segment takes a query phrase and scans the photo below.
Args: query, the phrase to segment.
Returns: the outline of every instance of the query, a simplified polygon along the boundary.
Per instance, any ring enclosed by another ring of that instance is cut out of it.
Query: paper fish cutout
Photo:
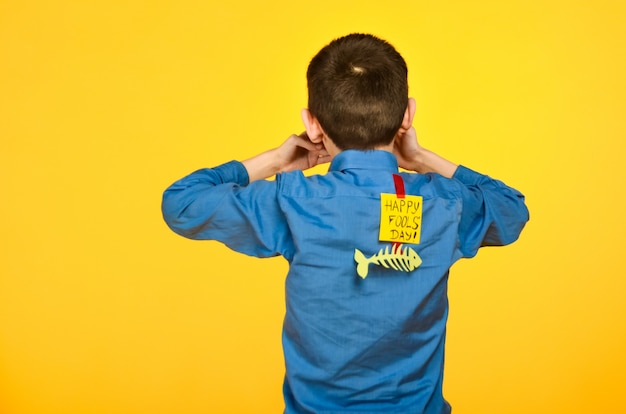
[[[389,246],[382,249],[376,254],[368,258],[359,250],[355,249],[354,259],[357,263],[357,272],[360,277],[364,279],[367,275],[369,271],[369,264],[383,265],[383,267],[406,272],[412,271],[421,265],[422,261],[418,254],[412,248],[408,247],[403,248],[401,244],[394,244],[390,252]]]

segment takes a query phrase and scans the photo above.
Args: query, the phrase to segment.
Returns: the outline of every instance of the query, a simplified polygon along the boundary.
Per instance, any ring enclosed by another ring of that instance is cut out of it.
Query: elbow
[[[163,218],[168,227],[175,233],[181,236],[189,239],[198,240],[210,239],[212,218],[210,212],[213,210],[202,203],[194,196],[183,191],[174,191],[166,190],[163,196],[161,208]]]
[[[530,219],[530,215],[529,210],[527,206],[522,199],[519,212],[518,219],[518,230],[515,239],[516,240],[518,239],[522,231]]]
[[[509,230],[502,235],[502,244],[507,245],[517,241],[530,218],[529,211],[522,196],[518,199],[516,204],[512,209],[508,218],[509,225],[505,227]]]
[[[482,243],[482,246],[503,246],[511,244],[518,240],[529,219],[529,211],[524,201],[523,195],[522,197],[515,198],[513,203],[511,203],[507,209],[491,221],[489,228]]]
[[[188,228],[187,221],[184,214],[188,206],[182,203],[179,197],[169,191],[165,191],[162,198],[161,209],[163,219],[170,230],[179,235],[188,238],[193,238],[191,233]]]
[[[516,199],[516,204],[514,210],[516,214],[516,220],[518,224],[517,238],[529,220],[530,216],[529,210],[525,202],[525,197],[520,194]]]

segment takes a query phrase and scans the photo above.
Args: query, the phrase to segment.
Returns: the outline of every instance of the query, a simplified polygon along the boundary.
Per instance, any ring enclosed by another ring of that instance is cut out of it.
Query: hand
[[[243,164],[248,173],[250,181],[267,178],[274,175],[279,172],[284,172],[296,170],[304,170],[330,161],[331,157],[321,143],[312,143],[305,132],[299,135],[292,135],[282,144],[278,147],[243,161]]]
[[[279,163],[279,171],[284,172],[298,170],[305,170],[320,164],[326,163],[330,161],[331,157],[324,147],[323,143],[315,143],[311,142],[305,131],[299,135],[292,135],[280,146],[276,149]]]
[[[397,159],[399,167],[404,169],[421,173],[437,173],[445,177],[452,178],[458,166],[444,158],[420,146],[418,142],[415,129],[411,126],[408,130],[400,130],[394,139],[393,148],[393,152]]]
[[[404,169],[419,172],[419,163],[418,161],[420,152],[422,151],[422,147],[418,143],[415,129],[411,126],[408,130],[400,130],[394,139],[393,152],[397,159],[400,167]]]

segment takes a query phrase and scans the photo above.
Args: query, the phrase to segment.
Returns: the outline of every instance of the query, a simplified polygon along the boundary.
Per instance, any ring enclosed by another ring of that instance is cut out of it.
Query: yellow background
[[[161,193],[172,181],[198,168],[247,157],[281,143],[289,134],[302,132],[299,110],[307,104],[304,74],[309,59],[332,38],[355,31],[371,32],[391,41],[409,62],[411,94],[419,105],[415,124],[424,146],[519,188],[527,197],[532,219],[519,242],[509,247],[488,249],[454,267],[450,283],[451,303],[444,392],[458,414],[626,412],[625,189],[626,179],[626,3],[618,0],[406,1],[225,2],[203,1],[69,1],[0,0],[0,414],[278,413],[283,409],[281,391],[283,368],[280,339],[285,263],[281,258],[262,260],[236,255],[217,243],[188,241],[169,232],[160,216]]]

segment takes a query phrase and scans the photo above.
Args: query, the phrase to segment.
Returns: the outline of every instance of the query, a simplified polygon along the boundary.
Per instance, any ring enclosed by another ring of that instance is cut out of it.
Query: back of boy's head
[[[332,41],[319,52],[310,62],[307,73],[307,79],[309,95],[309,111],[316,117],[324,131],[339,149],[371,149],[389,144],[401,126],[408,102],[407,66],[403,58],[389,43],[372,35],[364,34],[351,34]]]

